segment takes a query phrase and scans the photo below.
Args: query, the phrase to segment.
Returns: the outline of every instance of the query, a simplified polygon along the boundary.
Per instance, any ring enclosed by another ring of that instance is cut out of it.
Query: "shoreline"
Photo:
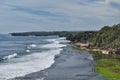
[[[72,49],[72,48],[71,44],[69,47],[64,48],[64,50],[63,50],[61,55],[57,58],[55,59],[56,63],[51,66],[53,67],[48,68],[47,71],[47,77],[43,80],[103,80],[103,77],[98,73],[96,71],[93,64],[94,64],[94,59],[93,61],[92,55],[85,51],[81,51]]]
[[[120,61],[119,63],[120,59],[120,55],[116,54],[104,54],[99,51],[93,51],[89,49],[84,49],[86,48],[82,49],[80,47],[74,46],[73,48],[78,50],[82,50],[90,52],[92,55],[93,53],[93,57],[95,61],[94,64],[95,69],[96,67],[96,71],[102,75],[103,75],[104,79],[105,80],[120,80],[120,76],[119,78],[120,72]]]
[[[52,66],[47,69],[33,73],[27,75],[22,77],[18,77],[10,80],[85,80],[83,79],[88,80],[103,80],[103,77],[95,71],[94,67],[93,65],[94,61],[92,57],[92,55],[85,51],[74,50],[70,47],[72,46],[68,46],[64,48],[61,52],[61,54],[56,56],[55,58],[55,62]]]
[[[108,54],[106,55],[111,54],[118,54],[119,53],[119,49],[109,48],[105,48],[95,47],[94,44],[89,42],[85,43],[79,42],[75,42],[77,43],[72,43],[77,47],[78,47],[82,50],[93,51],[94,52],[98,52],[104,54]]]

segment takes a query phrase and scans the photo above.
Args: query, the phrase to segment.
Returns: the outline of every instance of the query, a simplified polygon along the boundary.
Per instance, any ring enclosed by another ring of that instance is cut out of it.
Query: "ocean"
[[[59,55],[63,48],[64,47],[68,44],[66,44],[67,40],[66,41],[65,37],[51,36],[12,36],[8,34],[0,34],[0,80],[6,80],[11,79],[16,77],[25,76],[25,75],[40,71],[49,68],[53,63],[54,65],[55,60],[54,60],[56,55]]]

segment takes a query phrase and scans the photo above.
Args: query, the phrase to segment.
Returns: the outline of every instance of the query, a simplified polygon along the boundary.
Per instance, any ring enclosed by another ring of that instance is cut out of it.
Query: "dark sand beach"
[[[82,51],[74,50],[69,46],[67,47],[62,50],[60,55],[56,56],[55,61],[55,63],[49,68],[45,70],[29,74],[23,77],[20,77],[13,79],[10,80],[104,80],[102,76],[96,72],[93,65],[94,61],[92,57],[92,55],[85,51]]]

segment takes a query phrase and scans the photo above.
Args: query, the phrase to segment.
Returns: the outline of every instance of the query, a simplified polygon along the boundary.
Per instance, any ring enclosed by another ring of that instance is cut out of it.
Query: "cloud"
[[[119,3],[120,5],[120,0],[10,0],[3,0],[5,1],[0,1],[0,10],[1,8],[0,15],[0,30],[4,32],[8,32],[27,31],[42,31],[65,30],[96,30],[101,28],[102,26],[107,25],[112,25],[120,22],[120,12],[119,7],[120,9]],[[13,28],[15,29],[12,29]]]

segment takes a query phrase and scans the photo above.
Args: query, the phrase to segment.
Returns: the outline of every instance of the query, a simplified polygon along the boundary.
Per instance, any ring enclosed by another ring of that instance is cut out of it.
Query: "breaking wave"
[[[19,54],[16,53],[3,57],[3,60],[10,59],[17,57],[17,55]]]
[[[15,53],[14,54],[3,57],[3,59],[7,59],[10,61],[7,63],[8,62],[4,63],[0,63],[0,80],[4,80],[13,78],[17,77],[24,76],[31,73],[43,70],[50,67],[55,61],[54,60],[56,55],[59,55],[63,48],[61,48],[66,46],[65,44],[61,44],[59,43],[59,39],[51,39],[51,40],[49,39],[48,41],[52,41],[52,43],[43,45],[44,46],[40,46],[43,48],[47,48],[51,49],[49,51],[35,52],[34,52],[30,54],[19,57],[17,57],[18,55],[19,54]],[[37,47],[39,46],[37,46],[33,44],[32,43],[29,47],[33,48]],[[37,45],[39,45],[38,43]],[[16,57],[18,58],[15,58]]]

